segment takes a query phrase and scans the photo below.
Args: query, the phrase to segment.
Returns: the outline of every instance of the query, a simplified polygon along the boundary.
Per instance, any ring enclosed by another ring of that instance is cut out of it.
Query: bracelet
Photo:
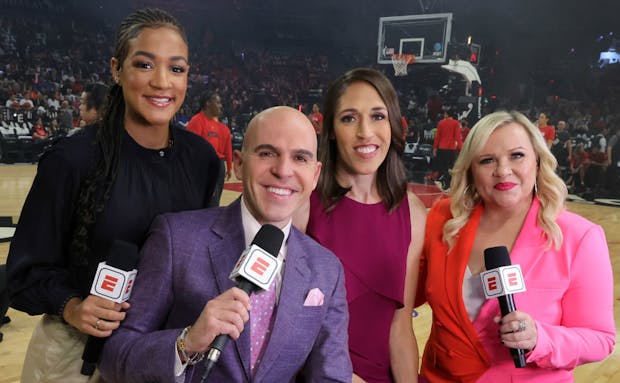
[[[70,300],[74,298],[80,298],[82,297],[78,294],[73,293],[75,294],[71,294],[65,298],[60,307],[58,310],[57,314],[63,323],[68,323],[64,318],[64,311],[65,307]]]
[[[195,364],[203,360],[205,356],[205,352],[200,352],[194,353],[190,356],[187,355],[185,347],[185,338],[191,327],[192,326],[186,326],[183,330],[177,339],[176,342],[177,349],[181,357],[181,362],[190,366]]]

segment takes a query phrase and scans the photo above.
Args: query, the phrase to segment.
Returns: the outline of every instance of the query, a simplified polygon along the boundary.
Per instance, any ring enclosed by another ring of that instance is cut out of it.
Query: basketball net
[[[414,63],[416,57],[412,54],[393,54],[391,57],[395,76],[407,76],[407,66]]]

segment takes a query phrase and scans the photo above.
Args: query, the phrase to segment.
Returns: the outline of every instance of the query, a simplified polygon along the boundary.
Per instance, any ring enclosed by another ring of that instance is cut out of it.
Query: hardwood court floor
[[[4,334],[4,341],[0,343],[0,383],[14,383],[19,382],[22,362],[31,333],[39,317],[32,317],[9,308],[8,314],[13,321],[0,329]],[[620,208],[574,203],[568,203],[569,210],[577,213],[603,226],[607,236],[615,283],[614,288],[616,329],[620,326]],[[11,216],[16,223],[36,171],[36,165],[0,165],[0,216]],[[617,347],[613,354],[604,361],[581,366],[576,369],[575,378],[576,383],[615,383],[620,382],[620,352]],[[430,331],[431,309],[426,305],[417,309],[419,314],[413,321],[420,349],[423,350]],[[222,204],[228,204],[238,196],[238,181],[234,179],[222,196]],[[8,243],[0,243],[0,263],[5,263],[9,247]]]

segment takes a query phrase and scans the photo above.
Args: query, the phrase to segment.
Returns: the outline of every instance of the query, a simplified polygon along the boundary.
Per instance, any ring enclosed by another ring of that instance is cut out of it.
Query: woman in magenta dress
[[[353,382],[383,383],[417,381],[418,349],[412,326],[412,315],[419,260],[424,234],[426,211],[424,206],[416,196],[407,192],[407,183],[401,157],[404,147],[400,110],[395,90],[387,78],[376,70],[359,68],[346,73],[331,84],[324,99],[324,118],[320,157],[323,167],[317,188],[311,196],[309,205],[296,218],[296,224],[323,245],[335,253],[344,265],[349,313],[349,348],[354,371]]]

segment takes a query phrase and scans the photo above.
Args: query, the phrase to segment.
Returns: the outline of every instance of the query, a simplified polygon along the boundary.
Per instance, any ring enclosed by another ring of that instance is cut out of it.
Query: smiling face
[[[114,77],[122,87],[126,106],[125,113],[125,127],[129,129],[136,126],[147,127],[167,128],[170,121],[183,103],[187,87],[188,69],[188,49],[187,45],[178,31],[170,27],[161,27],[157,28],[144,28],[137,37],[129,41],[127,55],[123,62],[119,63],[117,58],[112,58],[111,63],[112,72]]]
[[[375,174],[387,155],[390,146],[391,136],[391,130],[387,106],[373,86],[365,82],[355,82],[348,86],[340,98],[334,114],[334,132],[338,154],[337,173],[340,178],[346,178],[350,176]]]
[[[308,119],[305,115],[290,107],[275,107],[262,112],[255,117],[250,123],[244,139],[242,152],[235,151],[233,155],[235,175],[242,180],[244,188],[243,195],[247,207],[257,221],[262,224],[269,223],[283,228],[289,221],[292,215],[309,197],[317,182],[321,167],[316,157],[317,146],[315,131]]]
[[[476,189],[486,207],[492,209],[526,209],[530,206],[533,195],[533,190],[537,174],[537,157],[527,131],[519,124],[512,122],[495,129],[484,146],[473,158],[471,166],[471,171]]]

